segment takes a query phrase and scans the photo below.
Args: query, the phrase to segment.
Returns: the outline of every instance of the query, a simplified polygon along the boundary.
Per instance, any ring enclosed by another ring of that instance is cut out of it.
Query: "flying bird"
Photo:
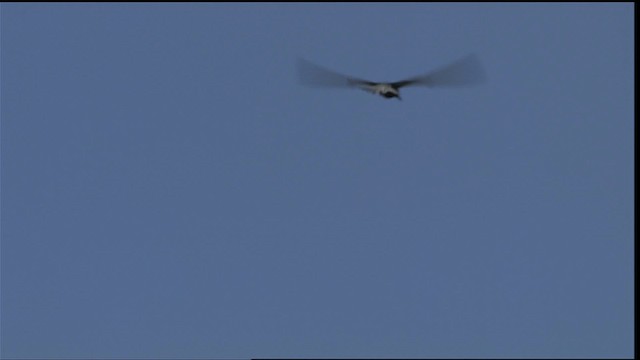
[[[448,87],[476,85],[484,82],[485,74],[481,63],[475,54],[470,54],[452,63],[425,74],[394,82],[375,82],[345,75],[332,71],[303,59],[298,59],[298,73],[300,82],[305,85],[327,87],[355,87],[381,96],[385,98],[396,98],[400,100],[400,88],[407,86]]]

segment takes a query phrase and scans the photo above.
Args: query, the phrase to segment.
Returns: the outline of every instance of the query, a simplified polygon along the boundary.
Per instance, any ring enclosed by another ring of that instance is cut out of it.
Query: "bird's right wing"
[[[455,62],[429,73],[392,83],[390,84],[396,88],[413,85],[417,85],[433,87],[462,86],[473,85],[479,84],[484,82],[486,77],[481,63],[475,54],[471,54]]]
[[[310,86],[331,87],[357,87],[368,90],[374,87],[377,83],[352,77],[341,74],[314,64],[306,60],[299,58],[297,62],[298,75],[300,83]]]

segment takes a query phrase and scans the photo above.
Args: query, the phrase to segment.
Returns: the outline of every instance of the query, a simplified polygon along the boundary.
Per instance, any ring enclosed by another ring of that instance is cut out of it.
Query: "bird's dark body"
[[[390,92],[383,92],[385,93],[381,93],[381,97],[382,96],[389,99],[394,98],[394,97],[400,99],[400,98],[397,94]]]

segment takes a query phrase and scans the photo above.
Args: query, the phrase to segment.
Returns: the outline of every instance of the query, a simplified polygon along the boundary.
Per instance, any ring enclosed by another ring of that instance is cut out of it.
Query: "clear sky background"
[[[1,233],[1,356],[9,358],[467,357],[633,357],[633,171],[634,125],[633,4],[40,4],[1,5],[2,224]],[[298,85],[295,66],[298,56],[339,72],[373,80],[398,80],[440,67],[469,53],[477,53],[489,78],[482,87],[458,89],[405,88],[402,101],[385,99],[356,89],[314,89]]]

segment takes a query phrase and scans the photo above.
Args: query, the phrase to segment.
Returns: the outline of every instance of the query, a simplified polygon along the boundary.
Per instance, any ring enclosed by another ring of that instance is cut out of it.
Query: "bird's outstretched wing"
[[[314,64],[306,60],[299,58],[297,62],[298,74],[300,83],[310,86],[331,87],[359,87],[365,89],[375,86],[377,83],[341,74]]]
[[[425,86],[432,87],[463,86],[480,84],[484,82],[486,77],[483,67],[476,55],[471,54],[455,62],[426,74],[414,77],[389,84],[397,89],[406,86]]]

